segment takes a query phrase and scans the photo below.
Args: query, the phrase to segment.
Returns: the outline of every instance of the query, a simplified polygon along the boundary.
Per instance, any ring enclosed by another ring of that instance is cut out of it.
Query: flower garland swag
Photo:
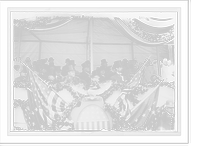
[[[150,42],[156,43],[157,42],[169,42],[173,40],[174,38],[174,27],[172,26],[169,30],[168,32],[158,34],[154,33],[151,33],[147,32],[139,26],[138,21],[135,19],[129,19],[128,23],[127,21],[126,23],[128,27],[132,30],[132,32],[139,36],[145,40],[146,40]]]

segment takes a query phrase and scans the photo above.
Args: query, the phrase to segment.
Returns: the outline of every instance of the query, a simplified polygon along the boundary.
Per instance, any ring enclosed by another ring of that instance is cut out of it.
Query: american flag
[[[159,91],[159,85],[156,86],[156,87],[151,90],[147,96],[143,99],[135,106],[130,110],[130,114],[127,116],[125,120],[133,127],[138,129],[139,128],[144,128],[144,124],[146,126],[148,126],[148,123],[152,121],[147,121],[154,115],[155,115],[157,103]]]
[[[56,92],[50,87],[35,73],[29,68],[29,72],[30,82],[31,87],[28,94],[29,94],[29,105],[23,109],[25,117],[27,123],[31,125],[32,123],[32,126],[30,126],[30,129],[45,129],[50,127],[48,126],[53,126],[56,128],[60,128],[57,126],[61,125],[62,126],[68,124],[66,123],[71,123],[71,122],[67,117],[71,104],[67,103],[59,96],[57,92]]]
[[[137,73],[136,73],[130,81],[130,82],[127,83],[127,87],[132,89],[133,88],[137,86],[139,84],[140,84],[141,79],[143,74],[143,72],[146,66],[147,62],[149,62],[150,59],[148,58],[144,63]]]
[[[47,127],[47,124],[45,120],[41,115],[39,111],[39,107],[37,105],[35,101],[34,103],[34,97],[31,91],[29,89],[28,92],[28,102],[26,102],[26,104],[21,105],[26,123],[29,130],[39,130],[43,129]]]

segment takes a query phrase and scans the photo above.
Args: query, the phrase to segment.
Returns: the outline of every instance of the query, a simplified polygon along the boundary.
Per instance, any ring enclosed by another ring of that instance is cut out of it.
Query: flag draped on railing
[[[148,63],[150,59],[149,58],[151,57],[147,58],[147,59],[143,64],[139,70],[132,78],[130,81],[130,82],[127,83],[127,87],[132,88],[136,87],[140,82],[143,74],[143,72],[145,68],[147,63]]]
[[[59,95],[57,92],[56,92],[46,83],[35,73],[29,67],[25,65],[28,69],[29,70],[30,90],[28,91],[29,97],[29,102],[27,106],[21,109],[23,109],[25,118],[27,123],[31,125],[29,129],[46,129],[50,127],[51,128],[59,128],[64,126],[71,122],[68,119],[68,117],[70,109],[73,103],[68,103],[63,100]]]
[[[130,110],[130,115],[126,117],[126,121],[133,127],[138,129],[139,128],[143,128],[150,125],[147,124],[151,122],[147,120],[150,120],[153,115],[155,115],[155,112],[157,104],[159,92],[159,88],[160,84],[159,84],[148,93],[146,97],[145,97],[135,106]]]

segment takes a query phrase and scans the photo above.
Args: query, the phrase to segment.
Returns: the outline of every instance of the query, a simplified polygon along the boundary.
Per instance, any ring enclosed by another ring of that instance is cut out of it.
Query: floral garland
[[[169,42],[174,39],[174,27],[171,28],[168,32],[160,34],[156,34],[145,32],[145,30],[144,30],[138,25],[136,20],[134,19],[130,19],[127,24],[128,26],[132,31],[132,32],[136,34],[142,38],[150,42]]]
[[[112,95],[114,91],[120,89],[124,89],[125,88],[125,84],[119,83],[115,83],[113,82],[111,86],[108,90],[103,93],[98,96],[100,96],[105,100],[106,99],[111,95]]]
[[[16,88],[30,88],[30,84],[26,77],[18,77],[20,78],[16,78],[13,83],[13,86]]]
[[[54,16],[56,17],[36,17],[36,19],[34,21],[22,19],[21,20],[15,19],[14,22],[14,26],[21,28],[25,28],[34,29],[39,27],[43,27],[49,25],[47,24],[52,24],[53,21],[59,22],[62,21],[66,21],[70,19],[70,17]]]
[[[119,115],[119,110],[112,106],[105,104],[104,108],[105,108],[106,111],[108,111],[113,119],[113,129],[119,131],[130,130],[128,131],[133,131],[137,128],[134,127],[126,121],[125,122],[125,118],[123,117],[121,117],[120,113]]]

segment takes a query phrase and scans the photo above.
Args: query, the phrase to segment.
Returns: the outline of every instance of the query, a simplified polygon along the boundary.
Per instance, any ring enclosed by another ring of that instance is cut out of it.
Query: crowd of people
[[[105,58],[101,60],[101,65],[95,69],[91,74],[90,69],[90,61],[85,61],[82,65],[82,72],[78,72],[76,69],[76,65],[74,60],[66,59],[65,61],[66,65],[61,68],[61,66],[55,66],[54,62],[54,58],[50,57],[49,59],[43,59],[35,61],[31,65],[31,59],[26,57],[25,64],[41,78],[46,81],[59,82],[72,82],[77,83],[81,82],[87,84],[93,81],[97,81],[102,82],[108,80],[114,80],[123,83],[127,83],[137,72],[144,63],[139,63],[139,66],[136,62],[136,60],[130,60],[124,59],[121,61],[115,61],[112,66],[108,66],[108,63]],[[149,59],[144,69],[144,73],[142,78],[141,83],[147,83],[153,80],[158,79],[163,80],[167,82],[174,82],[174,67],[172,64],[171,60],[167,60],[165,57],[161,63],[160,61],[161,71],[161,76],[158,75],[158,69],[157,60],[153,60],[151,65]],[[13,81],[18,82],[18,81],[29,80],[28,72],[27,68],[21,62],[20,58],[18,62],[15,58],[14,63],[13,71],[14,77]]]

